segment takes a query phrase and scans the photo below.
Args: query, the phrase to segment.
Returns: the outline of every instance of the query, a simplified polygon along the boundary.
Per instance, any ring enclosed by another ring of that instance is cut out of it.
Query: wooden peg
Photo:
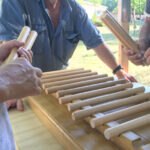
[[[43,77],[45,75],[52,74],[56,74],[64,72],[69,72],[76,71],[85,70],[82,68],[77,68],[73,69],[69,69],[59,70],[46,72],[43,72]]]
[[[146,114],[148,115],[145,115],[141,117],[131,120],[115,126],[111,128],[106,129],[104,133],[106,139],[108,139],[108,140],[114,137],[118,136],[123,133],[127,131],[129,131],[143,126],[146,125],[150,124],[150,114]]]
[[[150,109],[150,101],[149,101],[147,102],[146,102],[132,106],[121,110],[119,110],[115,112],[113,112],[109,114],[107,114],[103,116],[94,118],[90,120],[91,127],[94,128],[105,123],[117,120],[117,119],[121,119],[121,118],[129,116],[143,111]]]
[[[62,97],[66,95],[75,94],[87,91],[98,89],[102,88],[109,87],[113,86],[117,84],[122,84],[126,82],[126,80],[125,79],[121,79],[121,80],[112,81],[108,82],[95,84],[81,87],[75,88],[64,90],[58,91],[57,93],[57,97]]]
[[[69,96],[66,96],[59,98],[59,102],[60,104],[64,104],[70,102],[74,100],[80,99],[84,99],[93,97],[102,95],[115,92],[123,90],[127,88],[131,88],[133,86],[132,83],[126,83],[126,84],[114,86],[113,87],[109,87],[101,89],[91,91],[87,92],[80,93]]]
[[[91,70],[73,70],[75,71],[67,72],[62,72],[55,74],[42,74],[44,75],[40,78],[43,79],[47,79],[59,77],[72,75],[79,74],[87,72],[91,72]]]
[[[101,78],[101,75],[90,75],[92,76],[81,77],[73,79],[71,79],[60,81],[53,82],[49,83],[43,84],[43,88],[46,88],[54,86],[59,85],[69,84],[77,82],[89,80],[99,78]]]
[[[101,19],[112,32],[121,42],[126,48],[132,50],[137,53],[140,53],[140,51],[137,44],[136,43],[129,35],[121,26],[113,17],[108,11],[104,11],[101,16]]]
[[[66,76],[59,77],[47,79],[42,79],[42,83],[44,84],[52,82],[65,80],[68,79],[73,79],[81,77],[92,76],[90,75],[95,75],[98,73],[96,72],[87,72],[79,74],[78,74]]]
[[[32,30],[29,35],[25,43],[24,48],[27,50],[31,50],[32,47],[36,39],[38,34],[37,33],[37,32]]]
[[[112,77],[105,77],[108,75],[99,75],[102,77],[100,78],[90,80],[77,82],[63,85],[55,86],[48,88],[45,89],[45,93],[48,94],[53,93],[57,91],[62,90],[73,88],[84,86],[93,84],[100,83],[108,81],[111,81],[115,79]]]
[[[68,109],[69,111],[73,111],[83,107],[86,106],[99,104],[113,100],[127,97],[134,95],[138,93],[142,93],[146,90],[145,89],[144,87],[140,87],[136,88],[128,89],[126,90],[110,94],[105,95],[92,98],[86,99],[81,101],[68,104]]]
[[[116,109],[114,108],[119,108],[123,106],[131,105],[132,104],[136,104],[147,100],[147,98],[148,100],[150,96],[150,92],[146,93],[144,93],[129,97],[130,98],[126,98],[112,101],[112,102],[101,104],[85,109],[76,111],[77,112],[72,113],[72,117],[74,121],[75,120],[87,117],[94,114],[106,111]]]

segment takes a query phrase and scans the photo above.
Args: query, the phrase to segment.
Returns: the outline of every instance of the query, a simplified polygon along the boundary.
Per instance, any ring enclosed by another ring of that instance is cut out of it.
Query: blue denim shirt
[[[24,25],[27,25],[38,32],[38,37],[32,49],[34,55],[33,58],[33,65],[39,67],[44,71],[47,71],[61,69],[63,65],[67,65],[68,61],[71,57],[79,41],[82,40],[88,49],[94,48],[103,42],[103,40],[100,33],[89,19],[84,9],[74,0],[61,0],[60,21],[55,32],[54,27],[48,14],[45,7],[44,0],[3,0],[0,4],[0,41],[6,40],[10,40],[18,37],[18,35]]]

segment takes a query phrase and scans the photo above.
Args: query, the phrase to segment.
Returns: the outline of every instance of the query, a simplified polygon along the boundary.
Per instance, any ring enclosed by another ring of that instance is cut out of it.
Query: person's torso
[[[4,104],[0,104],[0,150],[15,150],[15,145],[13,135],[12,130],[9,119],[7,110],[5,104],[3,103]]]
[[[67,65],[68,60],[69,60],[73,53],[78,43],[80,38],[79,33],[77,33],[75,26],[73,9],[71,3],[72,1],[65,0],[61,0],[61,4],[59,21],[56,31],[51,20],[50,16],[49,16],[45,6],[44,1],[38,0],[29,0],[23,1],[19,0],[23,9],[24,15],[25,24],[29,26],[34,30],[38,31],[38,37],[32,49],[33,53],[34,53],[33,60],[33,65],[39,67],[44,71],[56,70],[60,69],[65,65]]]

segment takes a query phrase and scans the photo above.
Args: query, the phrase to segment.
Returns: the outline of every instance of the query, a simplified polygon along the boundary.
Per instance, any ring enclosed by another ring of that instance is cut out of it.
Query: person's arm
[[[147,50],[148,47],[150,47],[150,17],[146,17],[146,19],[142,27],[141,28],[139,36],[139,43],[138,41],[139,45],[139,48],[142,50]]]
[[[25,96],[32,95],[39,93],[41,90],[41,83],[40,78],[42,74],[41,70],[32,66],[26,58],[27,56],[27,59],[31,52],[27,52],[23,50],[25,49],[19,49],[19,54],[24,56],[25,58],[19,58],[11,63],[6,65],[1,65],[0,68],[0,103],[2,103],[4,101],[14,98],[21,98]],[[0,50],[0,61],[3,62],[7,58],[11,51],[14,47],[19,47],[24,45],[25,44],[16,40],[13,40],[1,45]]]
[[[150,0],[148,0],[146,1],[145,16],[146,18],[143,25],[142,26],[140,30],[139,39],[137,42],[138,45],[141,52],[142,53],[138,54],[134,52],[131,50],[126,50],[125,52],[127,55],[130,61],[136,65],[146,65],[146,61],[148,66],[150,63],[148,59],[147,61],[147,59],[149,52],[146,51],[149,49],[150,45],[150,7],[149,3],[150,5]],[[145,51],[146,53],[144,56]]]
[[[104,41],[98,29],[96,28],[88,17],[86,13],[82,7],[78,4],[76,2],[75,8],[75,12],[73,18],[74,16],[75,20],[76,29],[78,32],[82,41],[83,41],[87,48],[88,49],[94,49],[94,50],[99,58],[111,69],[114,70],[118,65],[115,59],[115,58],[112,53],[106,45],[105,43],[104,45]],[[118,78],[124,78],[128,80],[129,81],[136,81],[136,79],[130,75],[125,72],[121,69],[122,70],[117,71],[116,74]]]
[[[113,70],[118,66],[118,65],[114,56],[110,50],[105,43],[103,43],[101,44],[95,48],[94,49],[94,50],[97,55],[107,66]]]
[[[100,59],[101,60],[110,68],[113,70],[118,66],[118,63],[117,63],[115,58],[111,51],[110,50],[105,43],[103,43],[101,44],[95,48],[94,49],[95,52]],[[121,69],[117,71],[116,74],[116,75],[119,79],[124,78],[129,81],[134,82],[136,82],[136,79],[132,76],[131,75],[126,73],[124,70]]]
[[[0,67],[0,103],[1,103],[8,100],[16,98],[22,98],[26,96],[39,94],[41,91],[41,83],[40,78],[42,74],[41,70],[32,66],[25,58],[19,58],[10,64],[3,66],[5,67]]]

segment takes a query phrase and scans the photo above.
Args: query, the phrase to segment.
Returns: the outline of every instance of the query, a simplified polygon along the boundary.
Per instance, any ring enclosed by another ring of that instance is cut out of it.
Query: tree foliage
[[[112,11],[117,7],[117,0],[101,0],[101,4],[107,6],[109,11],[111,12]]]
[[[86,1],[93,2],[91,3],[99,4],[107,6],[109,11],[112,11],[117,10],[118,4],[118,0],[84,0]],[[131,0],[131,8],[135,10],[136,14],[143,14],[145,6],[145,4],[146,0]],[[82,0],[76,0],[79,1],[84,1]]]
[[[135,13],[140,15],[144,13],[145,6],[146,0],[131,0],[131,7],[134,11],[135,9]]]

